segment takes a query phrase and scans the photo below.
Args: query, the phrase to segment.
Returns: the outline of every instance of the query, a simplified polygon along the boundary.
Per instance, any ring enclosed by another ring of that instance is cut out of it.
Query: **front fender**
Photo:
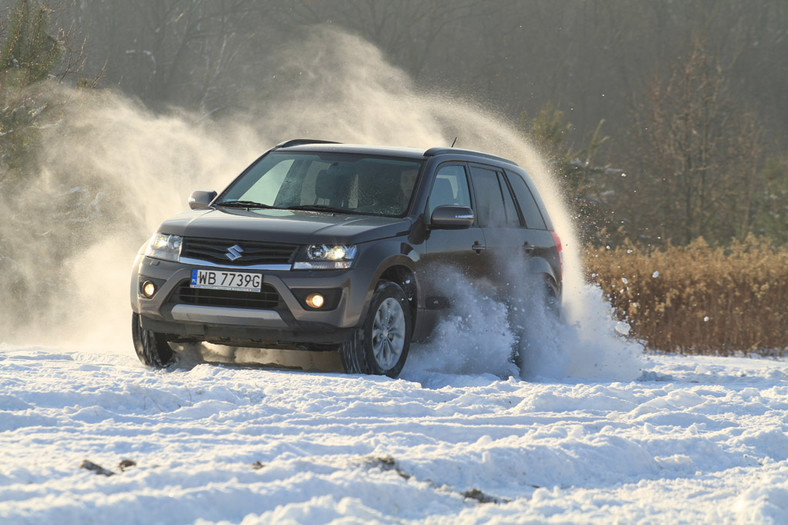
[[[358,275],[354,276],[354,285],[351,291],[351,302],[355,305],[360,305],[358,312],[359,324],[363,323],[368,313],[369,304],[375,291],[377,284],[385,274],[394,268],[406,268],[413,276],[415,289],[419,289],[416,271],[419,258],[418,253],[406,242],[396,238],[389,241],[372,243],[360,251],[360,258],[354,265],[353,271],[359,271]],[[354,286],[362,282],[366,284],[363,286]]]

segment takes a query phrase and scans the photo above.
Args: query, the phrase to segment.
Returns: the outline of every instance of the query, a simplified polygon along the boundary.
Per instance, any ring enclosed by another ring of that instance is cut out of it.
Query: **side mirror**
[[[189,198],[188,202],[190,209],[204,209],[209,207],[210,203],[215,199],[217,195],[217,191],[198,191],[193,192]]]
[[[469,208],[464,206],[448,205],[435,207],[430,220],[430,226],[434,229],[467,229],[474,223],[474,216],[473,211]]]

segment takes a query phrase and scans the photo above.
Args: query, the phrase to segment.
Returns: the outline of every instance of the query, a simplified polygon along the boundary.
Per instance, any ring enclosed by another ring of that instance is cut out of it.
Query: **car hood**
[[[210,209],[184,212],[164,222],[159,228],[159,232],[190,237],[196,237],[298,244],[325,243],[356,244],[407,233],[411,225],[410,219],[373,216],[366,216],[299,211],[266,209],[256,210],[241,210]]]

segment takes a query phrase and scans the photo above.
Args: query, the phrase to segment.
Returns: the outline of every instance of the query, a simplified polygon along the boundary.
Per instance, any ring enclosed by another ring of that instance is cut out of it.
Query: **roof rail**
[[[293,139],[281,143],[277,145],[274,149],[283,148],[307,144],[339,144],[339,142],[316,139]]]
[[[440,147],[433,147],[424,152],[424,156],[428,157],[446,154],[459,154],[485,158],[504,162],[518,167],[518,163],[506,158],[494,155],[471,150],[454,148]]]

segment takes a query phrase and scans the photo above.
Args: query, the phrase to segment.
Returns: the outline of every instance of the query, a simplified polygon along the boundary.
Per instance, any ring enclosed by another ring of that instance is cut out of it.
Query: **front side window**
[[[226,190],[219,204],[231,204],[235,202],[255,203],[265,207],[285,209],[298,209],[391,216],[401,216],[406,213],[421,166],[421,161],[353,154],[273,152],[260,159]]]
[[[431,217],[433,212],[436,207],[446,205],[454,205],[471,207],[470,193],[467,178],[464,167],[460,165],[449,165],[442,167],[438,170],[428,202],[428,212],[427,217]]]

